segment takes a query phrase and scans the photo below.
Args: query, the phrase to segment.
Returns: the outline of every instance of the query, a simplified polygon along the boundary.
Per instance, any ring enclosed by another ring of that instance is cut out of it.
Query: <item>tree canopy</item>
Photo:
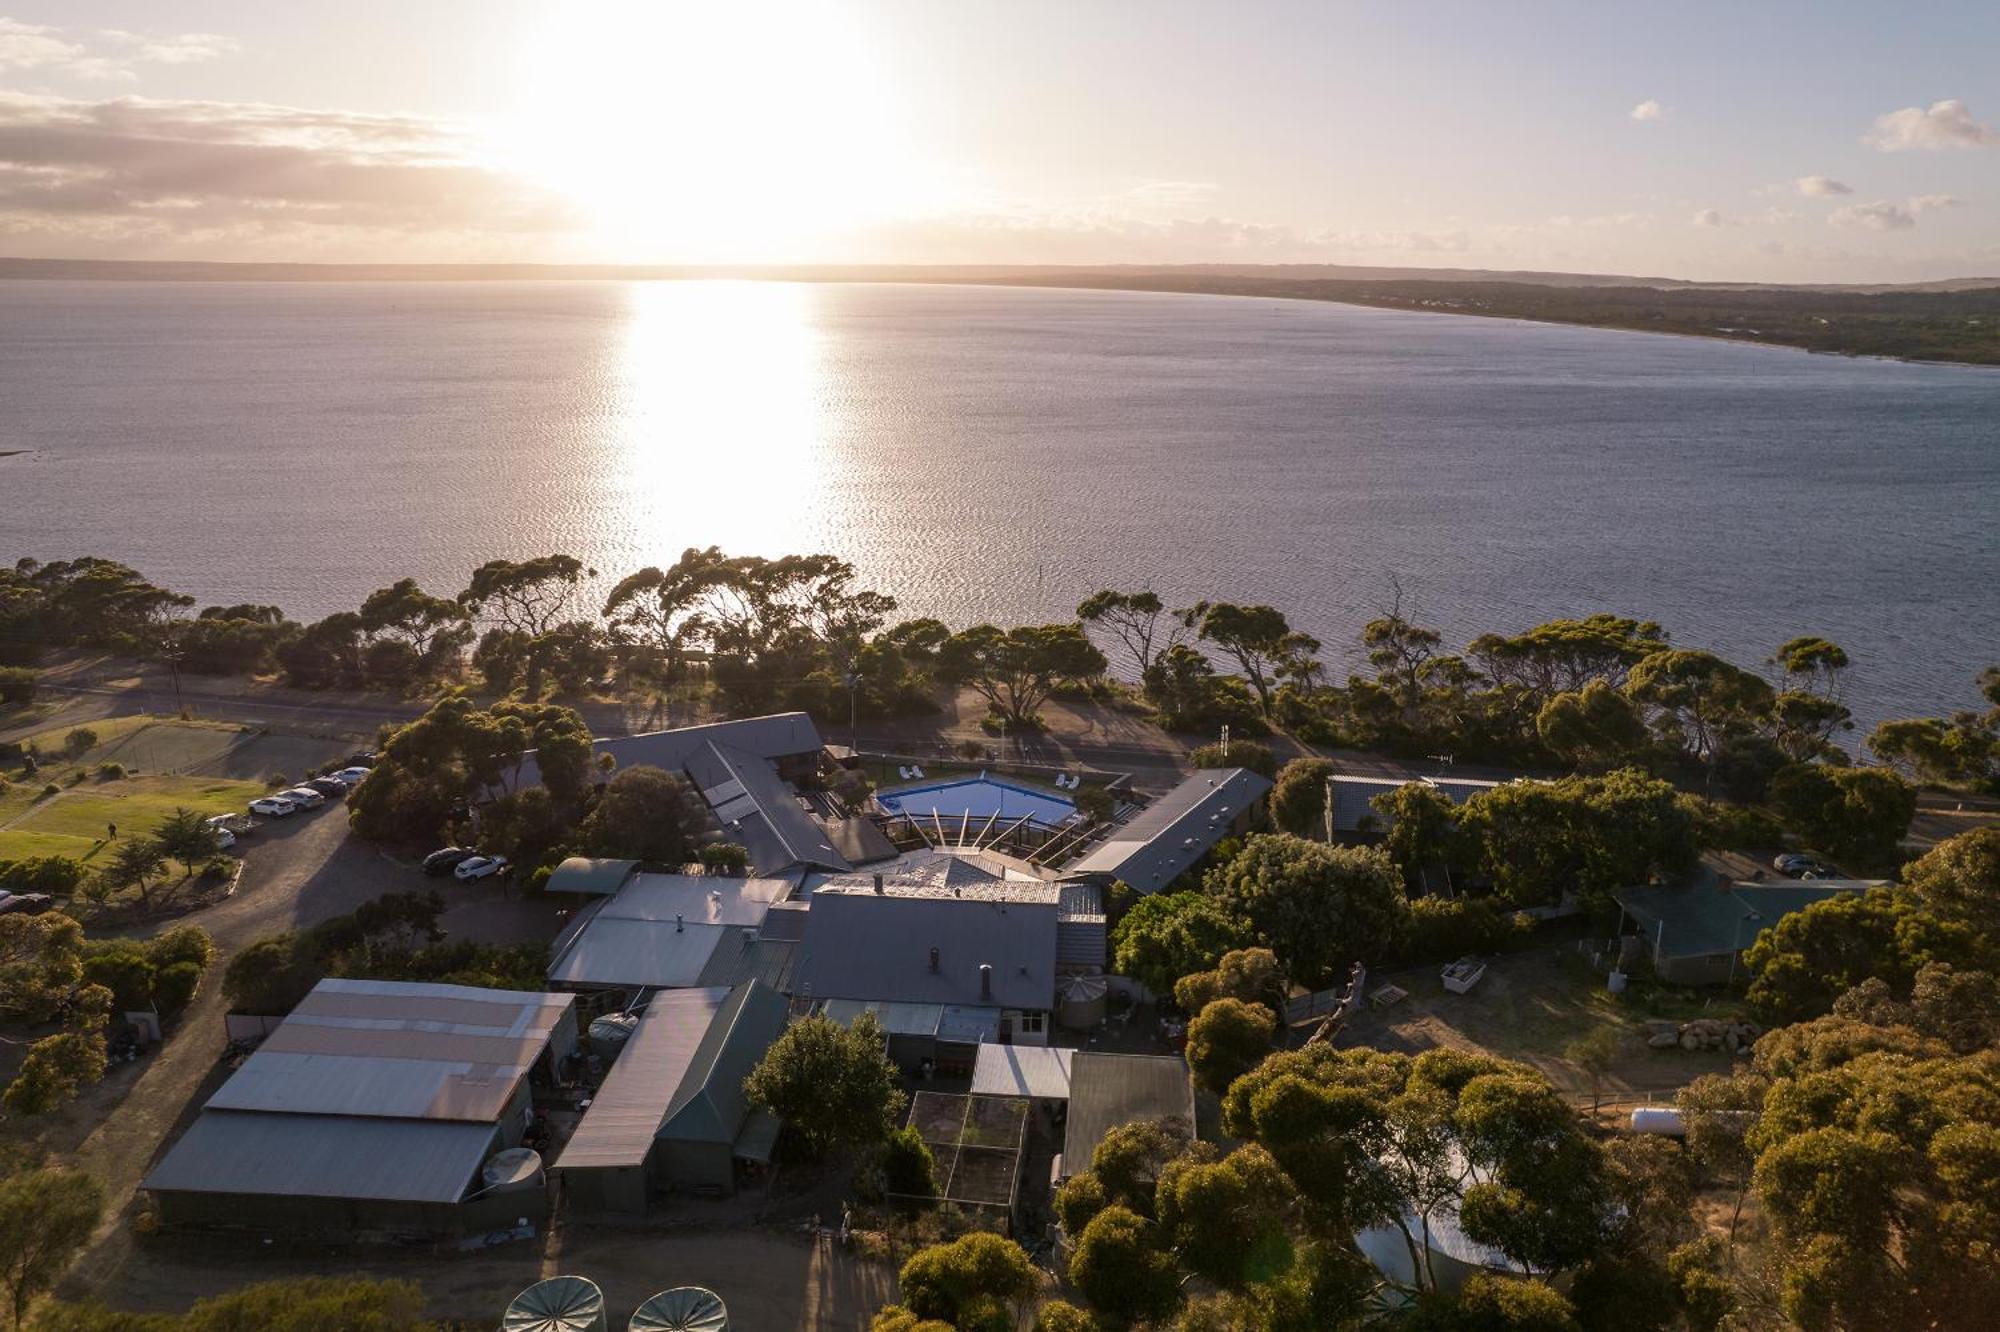
[[[1212,872],[1205,887],[1228,915],[1243,922],[1256,942],[1274,951],[1294,980],[1311,988],[1324,988],[1353,962],[1394,951],[1408,923],[1408,908],[1399,873],[1381,850],[1333,846],[1281,833],[1251,836],[1238,855]]]
[[[850,1028],[818,1015],[791,1024],[766,1053],[744,1084],[752,1102],[765,1106],[787,1123],[789,1131],[811,1157],[823,1157],[838,1148],[871,1146],[887,1137],[905,1101],[896,1067],[884,1053],[885,1035],[873,1014],[862,1014]]]

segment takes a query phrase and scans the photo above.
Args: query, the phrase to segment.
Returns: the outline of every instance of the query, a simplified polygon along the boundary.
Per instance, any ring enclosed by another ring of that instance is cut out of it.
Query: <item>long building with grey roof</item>
[[[475,1193],[482,1165],[493,1153],[519,1144],[528,1124],[534,1073],[551,1072],[578,1043],[573,996],[435,984],[329,979],[321,981],[204,1106],[200,1115],[143,1181],[166,1224],[234,1226],[316,1232],[438,1233],[479,1227],[482,1211],[461,1206]],[[540,1195],[509,1204],[516,1210],[538,1210]]]
[[[1244,768],[1202,769],[1156,800],[1128,822],[1113,829],[1108,837],[1061,871],[1063,879],[1122,883],[1147,896],[1167,889],[1225,837],[1245,833],[1259,821],[1271,781]]]

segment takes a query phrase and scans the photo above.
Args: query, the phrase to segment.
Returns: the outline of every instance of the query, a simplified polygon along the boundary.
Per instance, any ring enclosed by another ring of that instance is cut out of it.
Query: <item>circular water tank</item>
[[[594,1282],[578,1276],[557,1276],[537,1283],[516,1296],[503,1315],[501,1332],[608,1332],[603,1294]]]
[[[1056,1019],[1059,1025],[1072,1030],[1082,1030],[1096,1027],[1105,1020],[1109,987],[1106,977],[1100,976],[1069,976],[1059,980]]]
[[[482,1181],[486,1191],[504,1193],[521,1191],[538,1187],[542,1181],[542,1158],[538,1152],[527,1148],[510,1148],[497,1153],[486,1162],[482,1170]]]
[[[1680,1111],[1672,1106],[1646,1106],[1636,1108],[1631,1112],[1630,1125],[1632,1132],[1677,1137],[1684,1136],[1686,1131]]]
[[[608,1062],[615,1059],[635,1030],[639,1020],[637,1015],[626,1013],[615,1013],[599,1017],[590,1023],[588,1034],[592,1051]]]
[[[628,1332],[727,1332],[729,1324],[726,1308],[722,1300],[711,1291],[700,1287],[680,1287],[656,1294],[644,1302],[633,1314],[628,1324]]]

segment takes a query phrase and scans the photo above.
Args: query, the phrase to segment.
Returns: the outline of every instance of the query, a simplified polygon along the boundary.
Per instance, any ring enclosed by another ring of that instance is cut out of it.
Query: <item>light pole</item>
[[[843,677],[850,699],[850,750],[858,755],[858,732],[856,708],[856,692],[860,679],[858,673],[849,670]]]

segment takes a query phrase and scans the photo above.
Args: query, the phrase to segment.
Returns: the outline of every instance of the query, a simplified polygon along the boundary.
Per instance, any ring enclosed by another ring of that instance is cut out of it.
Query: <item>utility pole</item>
[[[1324,782],[1325,799],[1324,804],[1324,819],[1325,839],[1328,844],[1333,844],[1335,829],[1335,781],[1330,775]]]
[[[856,692],[860,679],[859,674],[851,670],[842,676],[850,697],[850,750],[858,755],[858,732],[856,706]]]

